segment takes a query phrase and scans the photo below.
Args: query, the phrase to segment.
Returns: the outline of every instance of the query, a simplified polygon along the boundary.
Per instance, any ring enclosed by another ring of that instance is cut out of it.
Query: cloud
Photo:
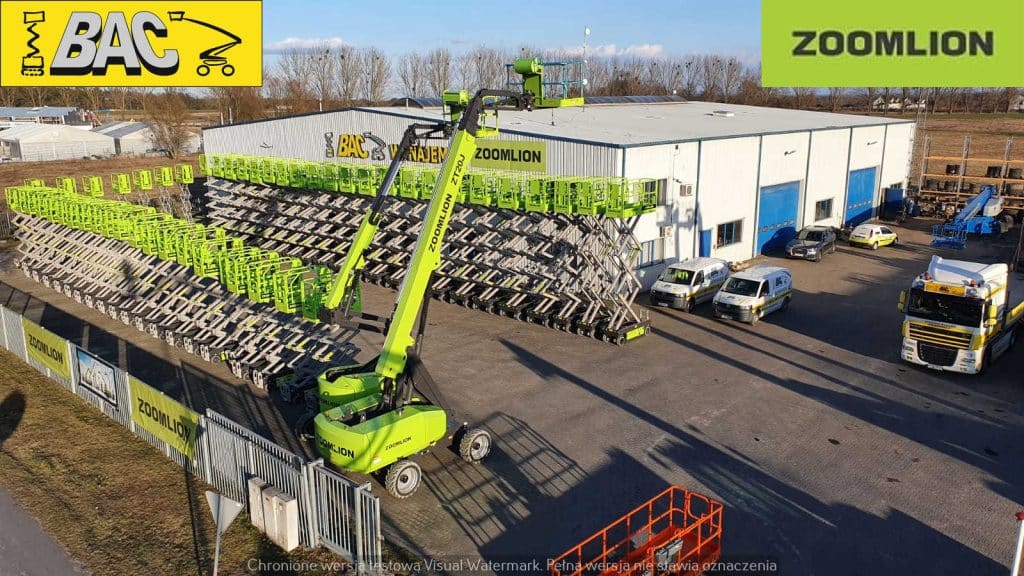
[[[280,41],[266,44],[264,47],[264,53],[275,54],[279,54],[289,51],[296,50],[302,52],[310,52],[320,50],[326,47],[335,48],[349,45],[349,43],[339,37],[325,38],[299,38],[291,37]]]
[[[648,57],[655,57],[663,55],[665,51],[663,45],[659,44],[647,44],[631,45],[621,48],[615,44],[605,44],[599,45],[587,46],[587,56],[602,57],[629,56]],[[582,56],[583,50],[582,45],[578,45],[562,49],[572,56]]]

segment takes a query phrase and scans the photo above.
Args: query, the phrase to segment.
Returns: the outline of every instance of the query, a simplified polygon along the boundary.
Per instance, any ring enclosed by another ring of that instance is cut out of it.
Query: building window
[[[717,247],[723,247],[741,242],[742,236],[742,219],[718,225],[717,230]]]
[[[640,246],[641,248],[638,266],[640,268],[662,263],[664,260],[664,238],[659,238],[650,241],[642,242]]]
[[[832,217],[833,199],[827,199],[825,200],[817,201],[815,205],[815,221],[821,221]]]

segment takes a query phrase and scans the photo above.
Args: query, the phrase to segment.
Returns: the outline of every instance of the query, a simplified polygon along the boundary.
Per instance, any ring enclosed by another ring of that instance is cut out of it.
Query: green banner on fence
[[[762,0],[762,85],[772,87],[943,86],[954,87],[996,87],[1024,85],[1024,3],[1019,0],[986,0],[968,5],[958,0],[932,0],[926,3],[883,0],[861,0],[857,2],[824,2],[820,0]]]
[[[48,331],[23,317],[22,322],[28,356],[44,365],[65,380],[71,381],[71,363],[67,352],[68,348],[66,340]]]
[[[199,418],[198,414],[134,377],[129,375],[130,392],[132,400],[132,420],[139,426],[177,450],[191,460],[195,454],[195,443]]]

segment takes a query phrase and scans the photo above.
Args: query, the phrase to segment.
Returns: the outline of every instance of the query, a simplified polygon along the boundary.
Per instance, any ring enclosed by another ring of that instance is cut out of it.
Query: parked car
[[[801,230],[795,238],[786,245],[786,252],[789,257],[820,261],[825,253],[834,253],[836,249],[836,235],[833,228],[824,226],[808,226]]]
[[[876,224],[860,224],[851,233],[849,239],[850,246],[864,246],[869,247],[873,250],[877,250],[878,247],[898,244],[898,235],[887,226]]]
[[[732,275],[714,297],[714,314],[716,318],[729,318],[752,324],[772,312],[788,308],[792,295],[792,275],[788,269],[774,266],[758,265]]]
[[[716,291],[722,286],[729,276],[728,263],[724,260],[712,258],[692,258],[670,265],[662,273],[650,291],[651,304],[667,306],[692,312],[696,304],[713,299]]]

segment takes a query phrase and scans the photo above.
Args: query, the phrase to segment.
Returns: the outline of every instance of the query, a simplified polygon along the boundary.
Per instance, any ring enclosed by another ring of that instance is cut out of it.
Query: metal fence
[[[167,457],[236,501],[248,503],[248,479],[258,477],[296,500],[298,504],[300,544],[309,548],[323,546],[352,562],[360,575],[378,574],[381,563],[381,528],[379,499],[371,493],[369,484],[360,485],[326,468],[321,460],[311,461],[280,446],[212,410],[198,417],[193,456],[188,456],[148,431],[132,418],[132,385],[128,373],[113,366],[106,368],[113,377],[106,395],[99,393],[84,383],[79,351],[87,355],[87,351],[55,335],[48,335],[61,343],[71,378],[66,378],[27,351],[23,316],[0,305],[0,341],[4,348],[77,395],[164,453]]]

